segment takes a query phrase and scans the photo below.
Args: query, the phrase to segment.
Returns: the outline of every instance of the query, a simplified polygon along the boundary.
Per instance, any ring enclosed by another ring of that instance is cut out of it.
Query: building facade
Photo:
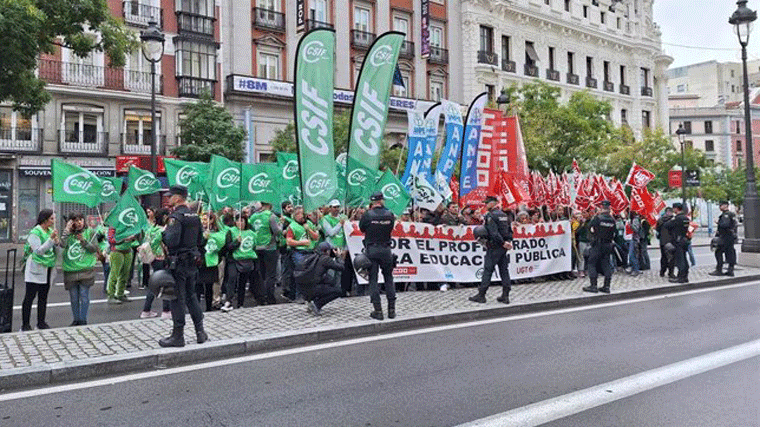
[[[736,127],[735,123],[742,116],[742,112],[734,106],[729,104],[710,107],[701,107],[693,106],[670,109],[670,120],[669,133],[676,148],[680,150],[680,143],[674,135],[680,124],[685,129],[684,143],[685,147],[703,151],[708,161],[732,168],[735,162],[735,135]]]
[[[673,59],[662,53],[659,28],[653,21],[651,0],[462,0],[464,98],[469,99],[486,90],[494,97],[505,87],[540,80],[561,88],[563,100],[576,91],[587,90],[596,97],[609,101],[613,108],[612,119],[615,124],[628,124],[638,138],[646,128],[660,127],[666,128],[668,123],[666,71]]]
[[[742,64],[738,62],[728,62],[722,63],[715,61],[710,61],[674,68],[668,70],[668,84],[670,108],[696,107],[713,107],[733,102],[741,102],[743,98],[743,77]],[[747,63],[750,76],[750,87],[755,87],[760,77],[760,61],[751,61]]]

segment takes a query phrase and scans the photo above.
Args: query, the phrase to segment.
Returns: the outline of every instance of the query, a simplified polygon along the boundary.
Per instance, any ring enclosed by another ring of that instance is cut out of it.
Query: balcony
[[[0,127],[0,151],[21,152],[41,152],[41,143],[43,131],[39,129],[27,127]]]
[[[163,28],[162,9],[159,7],[153,6],[149,4],[144,4],[135,0],[125,0],[123,3],[123,15],[125,23],[133,25],[147,27],[149,22],[153,21],[158,23],[160,28]]]
[[[597,88],[597,81],[595,78],[588,76],[586,78],[586,87],[589,88]]]
[[[560,75],[559,71],[551,69],[547,69],[546,72],[546,79],[548,80],[555,81],[559,81],[560,79]]]
[[[481,50],[477,52],[478,64],[486,64],[494,66],[498,66],[498,55],[491,51],[486,51]]]
[[[214,36],[214,24],[215,18],[213,17],[196,14],[183,11],[177,11],[176,14],[177,17],[178,33],[190,33],[212,37]]]
[[[512,73],[516,73],[516,65],[515,61],[508,60],[506,59],[502,59],[501,63],[501,67],[502,71],[504,71]]]
[[[38,77],[47,83],[90,88],[99,88],[144,93],[151,93],[151,73],[143,71],[137,71],[120,68],[116,68],[47,59],[39,59],[38,64]],[[163,93],[162,80],[161,75],[156,75],[156,87],[157,93]]]
[[[414,58],[415,54],[415,46],[413,42],[405,40],[402,44],[401,49],[399,55],[400,58],[410,59]]]
[[[178,95],[182,97],[191,97],[195,98],[199,97],[204,90],[208,90],[213,97],[214,93],[216,80],[186,76],[176,76],[178,84]]]
[[[107,154],[108,144],[108,132],[96,132],[84,130],[77,131],[75,130],[58,130],[59,152],[63,154],[94,155],[103,155]]]
[[[579,76],[575,74],[571,73],[567,73],[566,76],[567,82],[568,84],[579,85]]]
[[[285,14],[271,10],[255,7],[257,8],[253,8],[253,26],[259,29],[267,31],[286,32],[285,19]]]
[[[609,92],[614,92],[614,83],[613,83],[609,81],[604,81],[603,84],[603,90]]]
[[[641,95],[643,96],[652,97],[653,95],[653,89],[650,87],[642,87],[641,90]]]
[[[151,155],[151,134],[146,134],[142,136],[142,142],[139,135],[131,133],[121,133],[121,143],[122,153],[126,155]],[[156,153],[158,155],[164,155],[166,150],[166,135],[159,135]]]
[[[321,28],[334,29],[334,25],[330,23],[314,20],[308,20],[308,18],[305,22],[306,30],[307,31],[318,28]]]
[[[376,37],[374,33],[357,30],[351,30],[351,46],[355,48],[365,50],[369,48]]]
[[[619,90],[621,94],[626,95],[630,95],[630,87],[626,85],[622,84],[619,86]]]
[[[448,50],[443,48],[430,46],[430,55],[427,61],[431,63],[441,64],[443,65],[448,64],[449,60],[448,55]]]
[[[534,77],[538,77],[539,71],[537,66],[528,64],[524,64],[524,74],[527,76]]]

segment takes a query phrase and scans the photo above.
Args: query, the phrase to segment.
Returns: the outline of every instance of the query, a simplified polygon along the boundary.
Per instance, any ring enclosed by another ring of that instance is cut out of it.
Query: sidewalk
[[[689,285],[674,285],[651,270],[635,278],[624,274],[614,274],[611,295],[585,293],[580,289],[588,284],[588,279],[556,281],[514,286],[511,295],[512,304],[506,306],[495,301],[501,287],[495,286],[489,291],[487,304],[477,304],[467,300],[476,290],[469,288],[445,291],[407,292],[398,294],[396,320],[375,321],[369,318],[370,306],[367,296],[338,299],[324,308],[320,318],[306,312],[306,305],[288,304],[240,309],[227,313],[218,312],[206,313],[205,324],[210,340],[202,345],[196,344],[190,317],[185,331],[187,346],[177,349],[162,349],[156,340],[169,334],[172,321],[161,319],[133,320],[104,324],[62,328],[22,333],[0,334],[0,393],[10,389],[87,379],[137,371],[143,371],[276,349],[392,331],[572,306],[659,294],[694,288],[717,286],[760,279],[760,269],[742,268],[736,270],[736,277],[714,277],[707,274],[713,267],[691,268]]]

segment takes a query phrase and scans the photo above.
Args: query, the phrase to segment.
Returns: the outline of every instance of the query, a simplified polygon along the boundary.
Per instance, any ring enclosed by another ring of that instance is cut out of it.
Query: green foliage
[[[232,115],[221,106],[215,104],[210,95],[206,90],[197,102],[185,105],[183,110],[185,117],[180,123],[182,145],[172,150],[172,154],[185,161],[198,161],[209,162],[212,154],[216,154],[235,161],[242,161],[244,156],[243,143],[247,134],[244,128],[235,124]]]
[[[55,45],[69,47],[77,56],[84,57],[93,51],[106,52],[112,66],[123,66],[127,55],[139,46],[137,35],[126,28],[122,22],[112,17],[105,0],[0,0],[0,85],[0,101],[11,101],[16,110],[28,115],[36,113],[50,100],[50,96],[44,89],[44,82],[34,75],[39,54],[54,52]],[[99,38],[92,37],[92,32],[101,34]]]
[[[333,124],[334,153],[336,156],[347,151],[349,136],[350,117],[351,109],[347,109],[334,115]],[[274,138],[269,141],[275,154],[278,152],[296,153],[295,130],[295,125],[292,121],[283,129],[276,131]]]

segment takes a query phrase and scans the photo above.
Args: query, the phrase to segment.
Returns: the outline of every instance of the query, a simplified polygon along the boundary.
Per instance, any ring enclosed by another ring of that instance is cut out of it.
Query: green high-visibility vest
[[[339,248],[345,248],[346,244],[345,236],[342,226],[340,230],[334,237],[327,237],[328,242],[334,247]],[[323,218],[333,227],[339,224],[342,218],[341,216],[337,217],[331,215],[327,215]]]
[[[75,236],[68,235],[66,249],[63,254],[62,265],[63,272],[76,272],[94,268],[96,261],[96,254],[87,250]],[[95,231],[87,227],[82,233],[82,238],[87,242],[91,242]]]
[[[25,254],[29,254],[35,262],[46,267],[55,267],[56,257],[55,248],[52,247],[42,255],[34,254],[27,240],[25,248]],[[49,240],[53,230],[52,226],[47,233],[40,225],[36,225],[29,233],[39,237],[41,245]]]
[[[204,256],[207,267],[213,267],[219,265],[219,253],[226,241],[227,231],[218,231],[210,234],[205,245],[205,252]]]
[[[273,237],[269,223],[272,215],[271,211],[266,210],[257,213],[253,215],[250,221],[253,229],[256,235],[256,247],[266,247],[270,245]]]
[[[290,221],[289,229],[293,231],[293,240],[299,241],[309,239],[306,230],[304,226],[295,221]],[[305,250],[310,249],[310,244],[308,245],[302,245],[291,247],[292,249]]]
[[[233,239],[237,239],[239,235],[241,238],[240,246],[233,253],[233,257],[235,260],[256,259],[257,255],[255,251],[256,241],[256,236],[253,230],[249,230],[249,229],[241,231],[237,228],[233,228],[232,235]]]

